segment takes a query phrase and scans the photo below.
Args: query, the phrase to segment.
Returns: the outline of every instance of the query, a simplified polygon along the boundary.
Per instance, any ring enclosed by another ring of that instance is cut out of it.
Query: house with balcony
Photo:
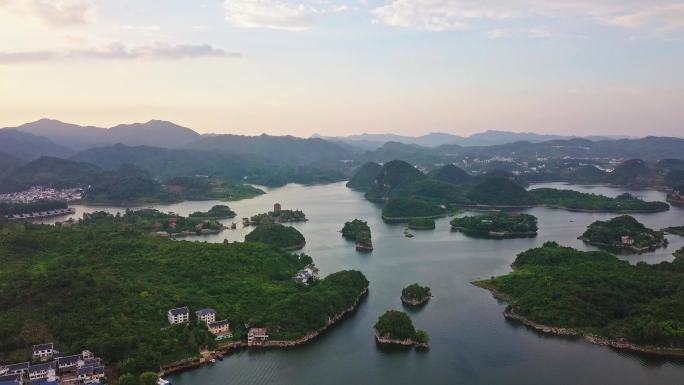
[[[206,308],[196,311],[196,316],[198,320],[198,322],[204,322],[208,324],[216,321],[216,311],[210,308]]]
[[[176,308],[168,310],[167,314],[168,322],[173,325],[178,324],[189,322],[189,318],[190,314],[187,305],[182,307]]]

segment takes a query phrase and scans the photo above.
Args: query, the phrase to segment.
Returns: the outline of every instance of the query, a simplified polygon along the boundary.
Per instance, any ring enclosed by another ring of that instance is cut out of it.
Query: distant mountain
[[[4,153],[0,153],[0,181],[5,177],[21,166],[24,162],[18,158],[14,156]]]
[[[347,149],[338,144],[318,138],[310,138],[306,139],[290,136],[272,136],[264,134],[258,136],[222,135],[205,136],[185,147],[189,149],[202,150],[216,150],[232,154],[260,156],[277,162],[301,165],[312,164],[318,162],[335,162],[353,159],[354,155]]]
[[[627,186],[641,187],[656,186],[664,184],[664,180],[666,175],[666,170],[652,166],[640,159],[633,159],[624,162],[614,169],[614,171],[607,175],[607,181],[613,184]]]
[[[7,129],[2,129],[0,132],[0,152],[20,159],[29,160],[44,156],[65,157],[75,152],[69,148],[60,145],[46,138],[15,130]]]
[[[415,137],[390,134],[368,134],[352,135],[344,137],[321,137],[332,141],[341,142],[369,150],[374,150],[381,147],[386,143],[393,142],[411,145],[417,145],[425,147],[436,147],[444,145],[456,145],[465,147],[484,146],[492,146],[523,141],[532,143],[536,143],[554,140],[563,140],[577,138],[576,136],[551,135],[545,134],[508,132],[504,131],[489,130],[481,133],[477,133],[467,137],[463,137],[451,134],[443,133],[431,133],[426,135]],[[584,138],[592,141],[611,140],[621,139],[626,138],[620,136],[616,137],[602,136],[589,136]]]
[[[82,126],[49,119],[42,119],[35,122],[29,123],[13,128],[22,132],[44,137],[60,145],[78,149],[84,149],[99,146],[120,143],[130,145],[152,145],[161,147],[174,148],[182,147],[200,138],[200,134],[188,128],[180,126],[170,122],[158,120],[154,120],[144,123],[124,124],[109,128],[105,128],[90,126]]]

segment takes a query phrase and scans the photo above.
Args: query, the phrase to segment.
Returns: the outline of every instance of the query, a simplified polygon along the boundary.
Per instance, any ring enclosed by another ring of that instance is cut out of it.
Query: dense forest
[[[680,348],[684,347],[684,259],[678,257],[672,262],[662,262],[654,265],[641,262],[633,265],[605,252],[583,252],[548,241],[543,247],[532,249],[519,254],[513,264],[514,271],[506,275],[479,282],[476,284],[492,289],[509,299],[510,309],[532,321],[546,325],[576,329],[582,333],[594,334],[613,339],[623,339],[632,343]]]
[[[241,183],[227,181],[216,178],[202,177],[192,176],[194,177],[178,177],[165,181],[164,184],[169,190],[173,194],[178,196],[182,200],[214,200],[231,201],[250,198],[263,194],[264,191],[255,187]]]
[[[597,221],[589,225],[587,229],[580,238],[588,243],[597,245],[617,248],[638,249],[647,249],[661,247],[668,243],[662,231],[656,231],[646,227],[631,216],[627,215],[623,215],[607,221]]]
[[[496,212],[494,213],[454,218],[450,223],[453,229],[461,231],[465,233],[484,236],[511,237],[526,237],[536,235],[538,229],[536,216],[528,214],[510,214],[502,212]]]
[[[138,374],[147,370],[157,371],[160,364],[196,355],[200,346],[213,346],[215,342],[204,326],[194,323],[169,327],[166,317],[167,309],[187,305],[192,310],[207,307],[216,309],[220,317],[229,319],[235,339],[245,336],[244,323],[267,327],[272,339],[294,339],[325,325],[329,318],[352,305],[369,284],[361,273],[352,271],[334,273],[307,287],[290,279],[295,272],[312,263],[312,259],[304,254],[290,254],[260,243],[236,243],[218,244],[177,241],[146,236],[122,217],[105,218],[65,227],[17,223],[3,224],[0,228],[0,309],[0,362],[26,361],[30,356],[31,344],[54,342],[65,355],[89,349],[104,357],[108,364],[118,364],[118,372]]]
[[[445,215],[447,210],[444,207],[432,202],[414,198],[392,198],[387,201],[382,210],[382,216],[387,221],[403,221],[405,222],[412,218],[419,217],[437,217]]]
[[[598,212],[602,211],[607,212],[621,213],[626,212],[656,212],[669,210],[669,205],[664,202],[646,202],[628,193],[622,194],[614,198],[607,197],[602,195],[583,193],[571,190],[556,189],[548,188],[532,189],[530,192],[537,202],[549,206],[576,210]]]
[[[295,250],[303,248],[305,245],[305,237],[296,229],[294,227],[281,225],[276,223],[260,224],[251,232],[245,236],[245,242],[259,242],[275,246],[285,250]]]
[[[236,214],[229,206],[223,205],[215,205],[205,212],[197,211],[188,215],[192,218],[215,219],[220,219],[235,218]]]
[[[414,283],[402,289],[401,295],[401,299],[403,303],[411,305],[420,305],[425,303],[430,300],[431,294],[431,289],[426,286],[422,286],[417,283]]]

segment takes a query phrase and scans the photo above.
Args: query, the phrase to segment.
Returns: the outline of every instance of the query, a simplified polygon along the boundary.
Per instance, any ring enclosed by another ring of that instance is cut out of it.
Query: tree
[[[139,385],[156,385],[158,381],[158,377],[157,373],[153,372],[145,372],[140,375]]]
[[[125,373],[119,377],[118,382],[119,385],[137,385],[138,383],[133,375],[129,373]]]

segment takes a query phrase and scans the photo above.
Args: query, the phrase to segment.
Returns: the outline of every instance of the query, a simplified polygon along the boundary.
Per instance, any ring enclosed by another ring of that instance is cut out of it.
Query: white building
[[[55,352],[53,343],[47,343],[45,344],[33,345],[33,360],[45,360],[53,357]]]
[[[168,310],[167,314],[168,322],[171,324],[178,324],[182,323],[189,322],[189,310],[187,306],[183,306],[185,307],[181,307]]]
[[[210,308],[205,308],[207,309],[203,309],[196,311],[196,315],[198,320],[204,322],[208,324],[216,321],[216,312],[215,310]]]

